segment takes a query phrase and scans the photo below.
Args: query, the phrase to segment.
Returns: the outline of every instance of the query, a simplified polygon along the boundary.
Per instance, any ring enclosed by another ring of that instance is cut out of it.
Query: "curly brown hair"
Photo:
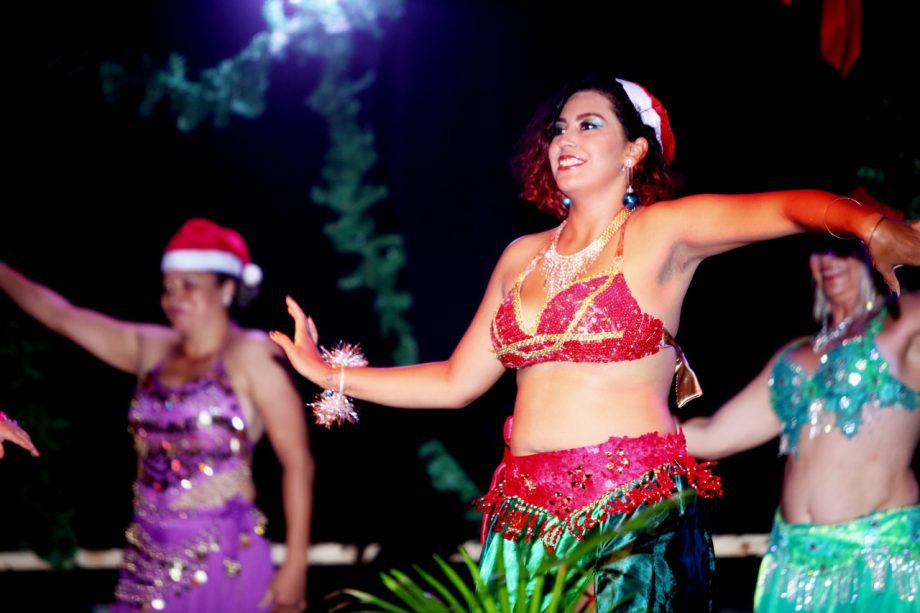
[[[623,127],[628,140],[632,142],[643,136],[648,142],[648,153],[635,167],[633,175],[633,187],[642,202],[649,204],[672,197],[676,188],[676,180],[669,167],[653,127],[645,124],[623,87],[616,79],[608,77],[589,76],[568,84],[556,95],[543,104],[532,118],[519,142],[513,162],[513,167],[516,177],[522,184],[521,196],[526,200],[536,203],[539,209],[563,219],[567,216],[568,209],[562,203],[564,196],[557,186],[553,176],[548,154],[548,149],[553,137],[551,130],[568,99],[579,91],[596,91],[609,99],[615,115]]]

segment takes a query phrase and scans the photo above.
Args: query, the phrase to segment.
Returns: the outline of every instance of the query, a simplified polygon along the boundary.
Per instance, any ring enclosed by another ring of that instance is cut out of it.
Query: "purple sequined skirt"
[[[270,543],[264,538],[265,518],[255,505],[239,497],[234,497],[221,506],[202,509],[171,510],[146,502],[136,502],[134,518],[126,533],[128,544],[125,550],[113,612],[146,610],[182,611],[192,613],[265,611],[258,606],[274,574],[270,553]]]

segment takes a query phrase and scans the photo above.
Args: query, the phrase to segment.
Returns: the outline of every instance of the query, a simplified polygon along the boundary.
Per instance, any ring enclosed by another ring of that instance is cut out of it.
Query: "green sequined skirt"
[[[755,596],[755,610],[761,613],[804,611],[870,611],[874,613],[920,611],[920,505],[881,511],[840,524],[788,524],[777,512],[768,550],[761,565]]]

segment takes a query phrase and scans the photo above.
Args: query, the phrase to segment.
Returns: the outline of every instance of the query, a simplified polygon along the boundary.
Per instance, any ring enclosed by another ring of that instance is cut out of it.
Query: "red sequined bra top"
[[[677,352],[676,385],[679,406],[702,394],[695,375],[687,364],[681,349],[659,319],[643,311],[631,293],[622,271],[624,224],[612,266],[595,275],[575,281],[547,299],[532,331],[523,319],[520,294],[524,279],[534,269],[542,254],[538,254],[521,274],[498,308],[492,320],[491,337],[494,352],[506,368],[521,368],[547,362],[618,362],[638,359],[655,354],[663,347],[670,346]]]

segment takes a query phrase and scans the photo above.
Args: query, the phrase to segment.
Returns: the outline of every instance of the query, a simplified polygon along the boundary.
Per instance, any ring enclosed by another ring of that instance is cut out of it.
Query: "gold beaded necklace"
[[[580,275],[584,274],[590,266],[597,258],[609,241],[623,225],[631,213],[633,209],[623,208],[611,221],[601,234],[585,247],[574,254],[562,255],[557,250],[558,239],[568,220],[563,221],[555,232],[551,243],[544,254],[540,265],[545,279],[548,297],[553,296],[569,284]]]

